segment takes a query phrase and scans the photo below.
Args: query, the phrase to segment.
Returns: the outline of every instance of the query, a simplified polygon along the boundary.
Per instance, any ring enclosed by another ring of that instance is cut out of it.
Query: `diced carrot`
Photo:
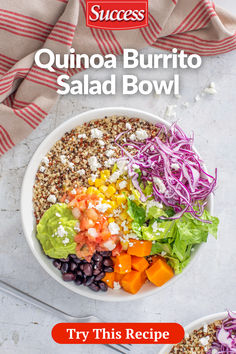
[[[109,286],[107,287],[114,288],[114,284],[115,274],[114,272],[110,273],[106,273],[104,278],[101,280],[104,282]]]
[[[132,269],[136,270],[141,272],[146,270],[149,266],[149,264],[147,260],[143,257],[132,256],[131,259],[131,265]]]
[[[174,276],[174,273],[171,267],[167,264],[165,260],[159,259],[149,267],[146,271],[147,276],[150,281],[157,286],[161,286],[164,284]]]
[[[120,255],[117,255],[115,264],[114,269],[115,272],[120,274],[124,274],[130,272],[131,270],[131,256],[129,254],[125,253],[121,253]]]
[[[132,239],[129,240],[128,254],[139,257],[144,257],[150,255],[151,250],[152,246],[152,242],[151,241],[147,241]]]
[[[124,290],[132,294],[136,294],[140,289],[144,283],[146,278],[144,272],[139,272],[135,270],[132,270],[131,272],[125,275],[124,276],[121,280],[121,285]]]

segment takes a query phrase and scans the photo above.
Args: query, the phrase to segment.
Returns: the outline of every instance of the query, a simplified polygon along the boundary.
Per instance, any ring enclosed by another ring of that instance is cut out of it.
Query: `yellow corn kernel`
[[[89,194],[93,194],[97,195],[99,192],[99,190],[95,187],[90,187],[87,189],[87,193]]]
[[[113,217],[109,217],[108,220],[109,223],[115,222],[115,219]]]
[[[111,184],[110,184],[107,189],[105,193],[104,193],[107,198],[110,198],[114,193],[115,195],[116,189],[112,184]]]
[[[97,195],[100,199],[104,200],[105,198],[104,194],[100,192],[98,192]]]
[[[105,200],[105,203],[109,204],[111,207],[110,209],[109,207],[109,212],[114,209],[115,209],[116,206],[114,201],[108,201],[106,202]]]
[[[116,187],[119,191],[120,189],[119,184],[123,181],[119,179],[116,181]]]
[[[125,220],[127,220],[127,213],[125,212],[121,212],[123,213],[119,214],[119,218],[124,221]]]
[[[91,179],[93,178],[88,178],[88,183],[91,187],[92,186],[96,183]]]
[[[97,178],[95,181],[95,187],[97,187],[97,188],[105,184],[104,180]]]
[[[121,243],[123,250],[127,250],[129,245],[129,241],[127,240],[121,240]]]
[[[126,230],[122,232],[125,234],[125,235],[129,233],[131,231],[128,230]]]
[[[127,212],[127,220],[129,223],[133,221],[133,220],[129,215]]]
[[[110,170],[103,170],[102,172],[101,170],[100,176],[102,180],[106,181],[110,176]]]
[[[126,203],[126,196],[124,194],[120,194],[116,196],[116,201],[118,205],[118,206],[124,203]]]
[[[100,185],[102,186],[99,186],[99,191],[104,194],[106,192],[108,187],[104,185]]]

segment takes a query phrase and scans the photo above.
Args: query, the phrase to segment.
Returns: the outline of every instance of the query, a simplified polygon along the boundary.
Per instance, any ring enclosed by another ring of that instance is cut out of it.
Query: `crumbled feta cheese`
[[[109,240],[105,242],[104,241],[103,246],[110,251],[113,251],[111,250],[115,249],[116,245],[114,241],[113,240]]]
[[[85,175],[85,170],[83,169],[81,169],[76,172],[81,176]]]
[[[136,134],[137,139],[140,140],[144,140],[148,138],[148,136],[147,132],[143,129],[137,129]]]
[[[208,94],[213,95],[217,93],[217,91],[215,87],[215,83],[213,82],[211,82],[208,88],[207,86],[204,90],[204,92]]]
[[[119,290],[121,287],[119,282],[115,282],[114,280],[113,286],[113,290]]]
[[[79,232],[80,230],[80,225],[81,224],[77,223],[74,228],[75,231]]]
[[[158,229],[157,222],[156,220],[152,225],[153,232],[157,232]]]
[[[175,110],[177,107],[177,105],[168,105],[166,108],[165,112],[165,116],[168,118],[174,117],[174,118],[176,117],[176,113]]]
[[[177,163],[172,163],[171,166],[172,169],[177,170],[180,168],[179,164]]]
[[[151,201],[147,201],[146,209],[146,213],[148,216],[148,212],[151,207],[156,207],[162,209],[163,207],[164,206],[160,203],[154,200],[149,200]]]
[[[97,169],[101,167],[101,165],[98,161],[96,157],[97,156],[91,156],[88,160],[89,165],[91,170],[93,171],[97,171]]]
[[[104,167],[108,167],[106,168],[113,166],[115,164],[116,160],[115,158],[110,158],[106,161],[105,161],[104,165],[106,166]]]
[[[108,228],[111,234],[111,235],[115,235],[119,234],[120,229],[118,224],[114,223],[116,222],[111,222],[110,224],[109,222]]]
[[[62,243],[65,245],[69,243],[70,241],[68,237],[66,237],[66,238],[62,240]]]
[[[208,329],[208,325],[206,324],[204,324],[203,329],[204,333],[207,333]]]
[[[119,171],[115,171],[109,178],[109,180],[111,183],[115,183],[118,179],[120,176],[120,172]]]
[[[106,156],[109,157],[113,156],[115,152],[114,150],[110,149],[111,150],[107,150],[105,153]]]
[[[117,162],[117,167],[120,172],[121,175],[125,173],[127,171],[127,167],[128,163],[127,159],[119,159]]]
[[[61,217],[61,213],[60,215],[58,212],[55,214],[57,217]]]
[[[158,177],[153,177],[153,181],[157,186],[160,193],[162,194],[166,191],[166,187],[162,180]]]
[[[67,199],[65,199],[65,203],[67,203],[68,205],[69,201],[68,199]]]
[[[71,194],[75,195],[76,194],[76,190],[74,188],[71,192]]]
[[[47,167],[49,164],[49,160],[46,156],[42,158],[42,163],[44,163]]]
[[[95,228],[89,228],[88,231],[88,235],[94,238],[95,238],[99,235],[98,234]]]
[[[209,336],[205,337],[203,337],[199,339],[200,343],[204,346],[206,346],[209,342]]]
[[[55,204],[57,199],[56,200],[56,196],[51,194],[50,196],[49,194],[49,197],[47,199],[48,202]]]
[[[134,195],[130,195],[129,198],[131,200],[135,200],[135,196]]]
[[[131,129],[131,124],[130,123],[126,123],[126,129],[129,130]]]
[[[105,203],[103,204],[104,203],[100,203],[95,206],[95,207],[99,212],[104,213],[110,208],[110,205]]]
[[[218,354],[219,353],[217,349],[212,349],[211,354]]]
[[[69,168],[73,170],[74,168],[74,163],[70,162],[68,162],[68,164]]]
[[[119,188],[122,189],[126,188],[127,184],[127,182],[125,181],[123,181],[119,183]]]
[[[97,172],[96,174],[91,174],[91,177],[90,177],[92,181],[92,182],[96,182],[95,181],[98,176]]]
[[[79,140],[81,138],[86,139],[87,138],[86,134],[79,134],[78,136]]]
[[[161,255],[163,258],[166,254],[166,252],[164,251],[163,252],[162,250]]]
[[[68,234],[66,230],[64,229],[63,225],[60,225],[57,229],[56,233],[58,237],[63,237],[67,235]]]
[[[65,164],[67,161],[65,155],[60,155],[60,159],[62,164]]]
[[[43,173],[45,171],[45,167],[44,166],[40,166],[39,170],[41,170],[39,171]]]
[[[99,141],[98,139],[99,144],[102,146],[106,145],[105,144],[105,142],[104,141],[100,139]]]
[[[136,140],[136,135],[135,134],[131,134],[130,139],[131,140],[133,141]]]
[[[101,139],[103,136],[103,132],[100,130],[96,128],[92,129],[91,130],[91,136],[92,138],[96,138]]]
[[[197,94],[194,99],[195,99],[195,103],[196,102],[200,101],[201,98],[199,94]]]

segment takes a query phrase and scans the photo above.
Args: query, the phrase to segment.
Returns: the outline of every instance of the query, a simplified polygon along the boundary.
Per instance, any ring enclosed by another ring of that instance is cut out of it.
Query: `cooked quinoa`
[[[115,159],[121,156],[121,152],[119,147],[114,142],[119,133],[127,131],[124,135],[121,136],[119,142],[124,143],[133,138],[134,134],[145,134],[149,137],[154,136],[158,133],[158,128],[153,124],[138,118],[129,118],[122,116],[114,116],[110,117],[106,117],[88,122],[68,132],[59,140],[55,144],[48,153],[42,160],[37,171],[34,185],[33,198],[34,210],[37,224],[45,211],[54,203],[59,202],[66,189],[71,189],[78,186],[88,187],[88,178],[94,175],[102,169],[111,169],[115,162]]]
[[[212,344],[216,339],[216,333],[218,328],[221,327],[222,321],[216,321],[208,325],[205,325],[198,330],[194,330],[193,332],[189,334],[185,333],[185,338],[178,344],[174,346],[170,352],[170,354],[202,354],[207,353],[207,352],[210,348]]]

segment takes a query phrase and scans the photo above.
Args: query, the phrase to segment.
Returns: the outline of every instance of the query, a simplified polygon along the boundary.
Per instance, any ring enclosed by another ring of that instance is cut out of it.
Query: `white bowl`
[[[198,330],[206,324],[208,325],[218,320],[222,320],[226,318],[227,318],[228,313],[226,312],[219,312],[221,313],[217,313],[206,316],[196,320],[192,322],[188,325],[185,328],[184,326],[185,333],[191,334],[194,330]],[[173,346],[171,345],[164,345],[160,351],[159,350],[159,354],[169,354]]]
[[[138,293],[134,295],[129,294],[122,290],[113,290],[109,289],[106,293],[101,292],[95,293],[88,288],[83,286],[77,286],[72,282],[66,282],[62,280],[60,272],[52,265],[52,261],[45,256],[39,242],[36,237],[36,227],[35,218],[33,212],[33,205],[32,201],[33,195],[33,187],[37,170],[42,159],[52,147],[66,132],[71,130],[77,126],[94,119],[103,118],[106,116],[119,115],[123,115],[129,117],[141,118],[152,123],[160,122],[170,127],[169,123],[153,114],[136,109],[120,107],[108,107],[104,108],[91,110],[80,114],[66,121],[49,134],[37,149],[30,161],[25,174],[22,186],[21,197],[21,216],[24,233],[29,246],[37,260],[47,273],[62,285],[78,294],[97,300],[108,301],[124,301],[138,299],[151,295],[156,294],[175,281],[187,271],[195,259],[200,249],[203,245],[194,246],[195,250],[192,254],[192,258],[189,264],[180,275],[176,275],[167,283],[160,288],[156,287],[150,283],[146,283]],[[212,214],[213,204],[213,197],[211,195],[208,201],[208,209]]]

